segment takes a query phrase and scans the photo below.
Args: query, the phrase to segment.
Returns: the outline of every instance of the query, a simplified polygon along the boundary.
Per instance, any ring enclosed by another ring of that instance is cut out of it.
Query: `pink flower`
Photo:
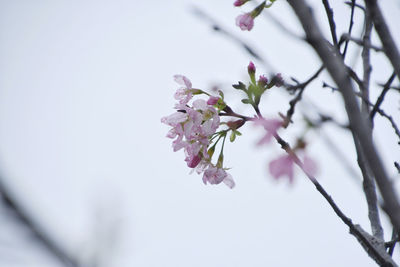
[[[223,182],[230,188],[234,188],[235,184],[230,174],[227,173],[224,169],[215,167],[215,166],[210,165],[208,169],[204,171],[203,178],[204,185],[208,183],[213,184],[218,184],[222,182]]]
[[[189,168],[194,168],[200,163],[201,159],[201,153],[200,155],[201,145],[198,143],[192,143],[194,144],[187,145],[185,149],[186,158],[185,159]]]
[[[265,136],[261,139],[259,141],[257,144],[258,145],[266,144],[270,142],[272,137],[276,135],[277,135],[277,131],[282,125],[282,121],[278,119],[269,119],[261,118],[257,118],[253,120],[256,126],[257,125],[263,126],[266,131],[266,132]]]
[[[177,108],[181,108],[185,107],[192,97],[193,96],[191,91],[192,89],[192,85],[189,79],[182,75],[176,75],[175,74],[174,79],[178,84],[182,85],[182,87],[178,88],[174,96],[176,100],[180,101],[179,102],[176,106]]]
[[[181,75],[176,75],[174,80],[183,86],[176,91],[175,96],[179,103],[174,106],[178,111],[168,116],[162,118],[161,122],[172,127],[167,134],[167,138],[175,139],[172,143],[173,150],[177,151],[183,148],[187,165],[198,173],[204,172],[203,177],[204,183],[217,184],[224,182],[228,187],[232,188],[235,184],[231,176],[222,168],[215,167],[211,162],[211,156],[207,153],[211,143],[211,139],[220,125],[220,118],[217,110],[213,107],[221,98],[212,96],[206,101],[203,99],[197,99],[190,103],[193,95],[192,85],[189,79]]]
[[[293,157],[290,155],[284,155],[274,160],[269,163],[269,171],[272,176],[276,179],[278,179],[282,176],[286,175],[291,183],[293,182],[294,171],[293,170],[294,164]]]
[[[286,176],[290,179],[289,180],[291,184],[293,182],[294,174],[294,156],[290,155],[284,155],[274,160],[269,163],[269,171],[272,176],[276,179],[278,179],[282,176]],[[315,174],[317,170],[317,164],[310,158],[306,155],[304,155],[302,166],[303,171],[308,175],[313,177]]]
[[[241,30],[245,31],[245,30],[249,31],[253,28],[254,24],[254,20],[250,13],[245,13],[241,15],[239,15],[236,19],[236,25],[240,27]]]
[[[162,118],[161,121],[163,123],[171,126],[175,126],[178,124],[183,122],[187,120],[188,116],[186,113],[180,112],[176,112],[168,116]]]
[[[214,96],[210,96],[210,97],[207,102],[208,105],[214,105],[218,103],[219,97]]]

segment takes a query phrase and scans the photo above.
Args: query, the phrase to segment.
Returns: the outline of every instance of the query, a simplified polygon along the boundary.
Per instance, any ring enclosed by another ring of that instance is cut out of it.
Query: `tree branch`
[[[314,185],[317,190],[325,199],[334,211],[339,218],[349,227],[350,233],[355,237],[371,258],[373,258],[376,262],[382,266],[393,267],[398,266],[393,260],[386,252],[385,248],[379,240],[372,236],[362,229],[361,225],[354,225],[351,219],[346,216],[337,205],[332,198],[318,181],[306,171],[303,164],[292,149],[291,149],[290,145],[277,134],[274,135],[276,140],[286,152],[294,158],[294,162],[299,166],[309,179]]]
[[[382,13],[376,1],[377,0],[365,0],[366,6],[370,9],[372,19],[374,23],[375,30],[376,30],[381,41],[384,49],[385,54],[391,63],[396,73],[399,80],[400,80],[400,54],[392,36],[386,23]]]
[[[301,23],[306,34],[307,40],[324,63],[331,76],[337,85],[343,97],[344,102],[352,133],[359,141],[367,163],[375,178],[381,193],[384,202],[383,206],[393,225],[396,229],[400,229],[400,206],[396,192],[384,168],[370,135],[366,134],[368,131],[368,125],[366,119],[362,116],[356,100],[352,85],[348,76],[348,72],[343,60],[339,55],[335,55],[334,50],[324,38],[313,15],[311,8],[302,0],[288,0],[288,1]]]
[[[37,241],[41,243],[52,256],[59,260],[60,263],[67,267],[81,267],[77,260],[69,255],[50,237],[44,231],[27,213],[18,203],[3,183],[0,180],[0,196],[7,208],[13,212],[16,218],[21,223],[27,227],[34,235]]]

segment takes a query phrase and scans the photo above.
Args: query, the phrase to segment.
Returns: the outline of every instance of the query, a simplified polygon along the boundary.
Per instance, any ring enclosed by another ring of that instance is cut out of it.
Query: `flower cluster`
[[[168,116],[162,118],[161,122],[172,127],[166,136],[174,140],[172,145],[175,152],[183,148],[186,156],[185,160],[189,168],[195,168],[197,173],[203,173],[203,183],[218,184],[223,182],[232,189],[234,185],[234,181],[222,166],[223,157],[221,152],[217,165],[211,164],[211,158],[215,148],[215,143],[212,147],[212,138],[216,136],[216,131],[220,125],[219,111],[214,107],[219,103],[220,97],[210,96],[207,102],[203,99],[196,99],[190,105],[193,95],[206,93],[198,89],[193,89],[190,80],[181,75],[174,76],[176,82],[182,86],[176,92],[174,97],[178,102],[175,106],[176,112]]]

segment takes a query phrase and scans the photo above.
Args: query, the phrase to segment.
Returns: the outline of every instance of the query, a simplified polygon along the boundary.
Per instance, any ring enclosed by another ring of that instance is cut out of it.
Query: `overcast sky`
[[[242,136],[233,144],[227,144],[225,162],[236,182],[233,191],[223,185],[204,186],[199,175],[189,173],[182,151],[173,153],[170,139],[164,138],[169,128],[160,123],[160,118],[173,112],[173,94],[177,87],[172,78],[173,74],[185,74],[192,82],[194,87],[208,90],[216,84],[224,90],[228,103],[238,111],[252,115],[251,111],[241,105],[239,93],[229,86],[239,80],[246,81],[246,68],[250,59],[254,61],[260,73],[281,72],[287,81],[291,75],[302,81],[308,78],[320,65],[312,50],[299,40],[286,34],[267,18],[257,18],[253,32],[242,32],[234,25],[235,17],[249,8],[234,8],[231,0],[211,1],[153,1],[121,0],[108,1],[0,0],[0,177],[35,219],[67,250],[85,260],[95,257],[106,266],[170,267],[315,266],[376,266],[307,179],[297,170],[294,186],[285,181],[275,182],[267,172],[268,161],[282,154],[277,144],[259,148],[255,145],[262,133],[249,126],[244,127]],[[351,136],[334,126],[328,126],[321,132],[308,135],[310,156],[316,158],[320,169],[318,178],[348,216],[369,230],[365,203],[358,177],[352,177],[327,147],[322,136],[326,135],[341,149],[345,158],[356,168]],[[0,266],[58,266],[56,261],[32,241],[27,233],[2,210],[0,229]],[[321,88],[321,80],[312,84],[305,93],[305,100],[342,122],[347,122],[339,94]],[[376,137],[389,174],[394,176],[393,160],[400,160],[399,149],[394,150],[397,141],[387,121],[377,119]],[[214,32],[206,21],[193,14],[193,7],[200,8],[231,32],[257,49],[268,61],[267,66],[252,58],[235,42]],[[272,117],[287,110],[290,97],[282,89],[272,92],[261,104],[263,114]],[[301,37],[300,27],[285,1],[279,1],[268,11]],[[399,26],[400,3],[394,0],[385,2],[384,10],[398,45],[400,36],[395,26]],[[384,82],[392,74],[387,61],[381,56],[374,59],[375,81]],[[390,92],[383,107],[399,122],[399,94]],[[339,31],[347,28],[349,10],[335,0]],[[292,142],[302,129],[300,122],[282,135]],[[328,27],[323,15],[323,6],[319,4],[314,7],[321,27]],[[352,45],[348,64],[361,65]],[[303,105],[298,114],[315,112],[311,105]],[[359,34],[363,28],[355,26],[355,33]],[[356,20],[361,19],[361,13],[356,12]],[[375,90],[371,95],[375,98],[379,91]]]

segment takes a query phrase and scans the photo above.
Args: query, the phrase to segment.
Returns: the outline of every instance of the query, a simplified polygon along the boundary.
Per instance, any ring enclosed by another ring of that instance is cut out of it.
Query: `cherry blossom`
[[[204,184],[218,184],[222,182],[223,182],[230,188],[234,188],[235,184],[230,174],[227,173],[224,169],[220,168],[210,165],[208,169],[205,170],[203,176],[203,180]]]
[[[188,167],[193,169],[199,174],[204,172],[203,181],[213,184],[217,184],[224,182],[228,187],[232,188],[234,184],[232,177],[221,167],[215,167],[211,162],[211,157],[208,153],[208,149],[211,144],[211,139],[220,125],[220,118],[217,109],[212,106],[217,104],[220,98],[211,95],[208,100],[198,99],[191,101],[193,97],[193,90],[192,85],[189,79],[182,75],[174,75],[175,81],[182,86],[175,92],[175,99],[179,101],[175,106],[176,112],[168,116],[162,118],[160,122],[172,127],[167,134],[167,138],[175,139],[172,143],[173,150],[177,151],[183,148],[185,155],[185,161]]]
[[[293,168],[294,166],[294,159],[292,155],[284,155],[274,160],[269,163],[269,171],[272,176],[276,179],[278,179],[282,176],[286,175],[291,183],[293,182],[294,172]]]
[[[269,163],[269,171],[272,176],[276,179],[278,179],[282,176],[287,176],[291,184],[293,182],[294,172],[295,156],[288,154],[289,155],[284,155],[274,160]],[[317,170],[317,165],[314,160],[306,155],[303,156],[302,167],[303,171],[309,176],[313,177]]]
[[[266,144],[270,142],[273,136],[277,135],[277,131],[282,125],[282,120],[276,119],[269,119],[261,118],[257,117],[257,118],[252,121],[257,125],[264,127],[266,131],[266,132],[263,138],[259,140],[260,141],[256,144],[259,145]]]
[[[250,13],[245,13],[241,15],[239,15],[236,19],[236,25],[240,27],[241,30],[245,31],[245,30],[249,31],[253,28],[254,24],[254,19],[251,15]]]

